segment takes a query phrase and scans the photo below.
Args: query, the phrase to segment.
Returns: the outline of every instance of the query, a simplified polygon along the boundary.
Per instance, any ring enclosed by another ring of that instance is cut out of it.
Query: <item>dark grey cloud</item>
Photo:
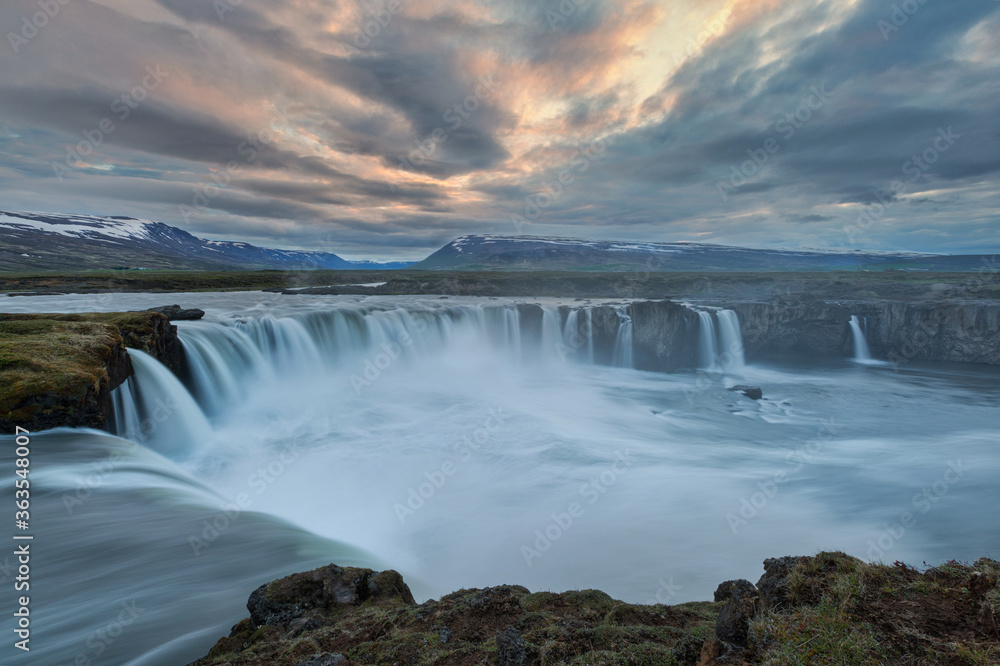
[[[0,191],[12,207],[154,217],[204,235],[309,247],[321,242],[328,251],[415,258],[465,232],[520,232],[642,240],[696,240],[748,245],[999,250],[1000,188],[1000,3],[975,0],[925,3],[893,31],[893,2],[810,0],[736,4],[729,24],[698,46],[676,70],[658,53],[690,40],[670,31],[674,21],[699,6],[687,0],[664,3],[452,0],[436,10],[406,5],[365,49],[354,44],[364,18],[360,0],[244,0],[220,17],[215,3],[203,0],[156,0],[156,13],[135,6],[127,15],[93,0],[75,0],[19,53],[0,47]],[[51,166],[106,117],[116,122],[95,155],[57,182]],[[146,65],[167,68],[173,75],[122,122],[110,105],[143,78]],[[178,209],[234,161],[241,169],[189,220]],[[16,25],[36,8],[34,0],[12,0],[0,7],[0,25]],[[849,241],[842,229],[879,205],[886,211],[861,239]],[[248,159],[247,140],[267,127],[282,108],[275,142]],[[498,90],[474,100],[482,76],[494,74]],[[448,112],[472,97],[476,108],[463,117]],[[531,214],[528,228],[515,229],[511,216]],[[944,150],[939,131],[959,137]],[[641,49],[636,34],[652,34]]]

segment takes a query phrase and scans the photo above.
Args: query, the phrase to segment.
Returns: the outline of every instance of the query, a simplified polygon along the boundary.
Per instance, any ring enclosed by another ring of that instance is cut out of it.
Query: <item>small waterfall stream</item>
[[[699,321],[699,354],[700,368],[709,371],[739,372],[746,366],[739,317],[734,310],[720,309],[714,313],[704,310],[697,310]]]
[[[714,320],[711,312],[705,311],[697,311],[700,326],[699,331],[699,348],[700,368],[706,370],[713,370],[716,366],[717,347]]]
[[[855,351],[854,360],[860,363],[867,363],[873,361],[868,347],[867,342],[858,317],[852,314],[850,321],[853,337],[854,353]]]
[[[634,368],[633,322],[625,307],[618,310],[619,322],[619,328],[617,333],[613,357],[613,365],[617,367],[630,368]]]

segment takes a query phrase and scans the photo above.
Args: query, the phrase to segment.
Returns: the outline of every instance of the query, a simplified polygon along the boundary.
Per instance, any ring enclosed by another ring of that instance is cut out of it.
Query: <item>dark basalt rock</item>
[[[730,388],[729,391],[737,392],[753,400],[761,400],[763,397],[762,389],[744,385],[737,385]]]
[[[8,430],[18,426],[34,431],[63,426],[105,429],[112,414],[111,392],[132,375],[132,366],[126,348],[140,349],[150,354],[176,373],[184,370],[184,352],[175,328],[163,314],[144,311],[129,313],[28,314],[0,314],[0,348],[7,360],[6,372],[0,384],[0,428]]]
[[[396,571],[375,572],[369,569],[343,568],[332,564],[316,570],[295,575],[261,586],[251,594],[247,604],[253,624],[257,626],[277,626],[294,629],[292,622],[307,616],[314,620],[340,606],[356,606],[366,603],[377,605],[414,604],[412,594],[400,575]]]
[[[156,312],[165,315],[171,321],[182,321],[199,320],[203,318],[205,314],[203,310],[195,308],[188,309],[184,309],[177,305],[170,305],[151,308],[147,311]]]
[[[758,590],[746,580],[732,581],[732,586],[722,591],[724,595],[728,594],[728,600],[718,616],[716,626],[716,638],[724,643],[742,647],[747,646],[749,623],[756,613],[759,603]],[[717,598],[719,593],[717,589]]]
[[[786,556],[779,558],[770,558],[764,561],[765,572],[757,582],[757,589],[760,597],[761,609],[765,611],[781,609],[789,606],[791,602],[787,584],[788,576],[798,563],[808,558],[800,557]]]
[[[754,585],[745,579],[740,579],[736,580],[732,580],[721,583],[717,588],[714,594],[714,602],[726,602],[739,592],[756,589]]]
[[[974,648],[986,657],[982,663],[999,663],[1000,563],[984,558],[972,565],[951,561],[924,574],[899,562],[892,566],[869,564],[840,552],[823,552],[814,556],[768,559],[757,587],[745,580],[726,581],[716,589],[716,602],[691,602],[674,606],[626,604],[596,590],[533,593],[519,586],[465,589],[415,605],[398,574],[332,566],[278,580],[257,590],[249,606],[256,620],[243,619],[194,666],[322,666],[329,664],[492,664],[516,666],[531,664],[682,664],[686,666],[745,666],[752,663],[804,664],[827,658],[838,663],[967,663],[963,656]],[[813,639],[838,631],[837,654]],[[845,599],[850,599],[850,612],[844,612]],[[258,626],[257,620],[278,623]]]
[[[497,634],[496,639],[498,651],[498,663],[502,666],[525,666],[528,662],[528,658],[524,641],[519,632],[512,625]]]
[[[345,666],[348,662],[344,655],[327,653],[318,653],[301,662],[296,666]]]

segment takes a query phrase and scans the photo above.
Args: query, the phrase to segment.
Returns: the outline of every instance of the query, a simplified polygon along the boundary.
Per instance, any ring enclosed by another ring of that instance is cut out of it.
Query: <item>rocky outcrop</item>
[[[628,310],[633,322],[633,343],[635,366],[639,369],[652,371],[671,372],[685,368],[697,367],[698,359],[698,345],[699,323],[697,314],[689,308],[671,301],[650,301],[633,303]]]
[[[72,318],[67,320],[25,315],[0,315],[0,431],[11,432],[18,426],[33,431],[63,426],[102,427],[111,412],[110,391],[125,381],[133,370],[119,329],[110,324]]]
[[[852,315],[860,317],[871,353],[877,358],[900,364],[910,361],[938,361],[1000,365],[1000,305],[994,301],[969,301],[958,303],[935,301],[906,302],[873,300],[857,301],[792,301],[780,298],[770,302],[731,303],[726,306],[738,312],[741,322],[745,348],[748,357],[759,355],[805,354],[830,357],[850,357],[854,351],[849,321]]]
[[[669,607],[633,605],[611,599],[607,594],[592,590],[555,594],[546,592],[533,594],[518,585],[460,591],[417,605],[397,573],[329,566],[303,574],[297,574],[256,589],[248,602],[250,618],[242,620],[196,666],[246,665],[301,666],[308,664],[495,664],[505,666],[571,663],[631,663],[695,665],[706,636],[713,631],[718,604],[699,602]]]
[[[170,321],[188,321],[199,320],[203,318],[205,314],[203,310],[195,308],[187,309],[182,308],[178,305],[174,305],[162,306],[154,308],[150,308],[148,311],[164,314]]]
[[[854,354],[850,318],[857,315],[863,325],[870,350],[874,357],[899,365],[912,361],[936,361],[1000,365],[1000,304],[993,300],[943,301],[847,300],[829,301],[807,296],[796,297],[779,296],[767,301],[714,301],[705,304],[733,310],[739,315],[746,359],[797,356],[816,358],[850,358]],[[636,367],[643,370],[666,371],[697,367],[699,322],[696,313],[683,305],[669,301],[634,302],[628,309],[633,321]]]
[[[737,385],[729,388],[730,391],[739,393],[744,396],[753,400],[759,400],[763,399],[763,392],[761,388],[742,385]]]
[[[951,663],[1000,663],[1000,637],[995,620],[1000,612],[1000,563],[984,557],[974,564],[951,562],[922,573],[904,564],[868,564],[840,552],[823,552],[814,556],[769,558],[756,585],[742,579],[720,584],[713,602],[644,606],[615,601],[600,591],[532,594],[520,585],[461,591],[416,605],[399,573],[329,566],[260,586],[249,598],[250,618],[241,621],[193,666],[311,666],[377,664],[496,664],[504,666],[563,664],[677,664],[691,666],[828,663],[870,664]]]
[[[135,313],[79,314],[0,314],[0,429],[10,431],[16,426],[35,431],[62,426],[104,428],[112,413],[111,391],[121,385],[133,372],[126,348],[142,349],[178,373],[184,366],[183,350],[174,328],[163,314],[148,312]]]

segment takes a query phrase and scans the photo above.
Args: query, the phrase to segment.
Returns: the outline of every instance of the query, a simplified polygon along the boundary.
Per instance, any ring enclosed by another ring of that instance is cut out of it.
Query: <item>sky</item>
[[[899,250],[951,253],[992,253],[1000,249],[1000,0],[212,0],[3,0],[0,11],[0,209],[152,218],[209,239],[245,241],[268,247],[329,251],[353,259],[420,259],[460,235],[485,233],[651,241],[692,241],[754,247]]]

